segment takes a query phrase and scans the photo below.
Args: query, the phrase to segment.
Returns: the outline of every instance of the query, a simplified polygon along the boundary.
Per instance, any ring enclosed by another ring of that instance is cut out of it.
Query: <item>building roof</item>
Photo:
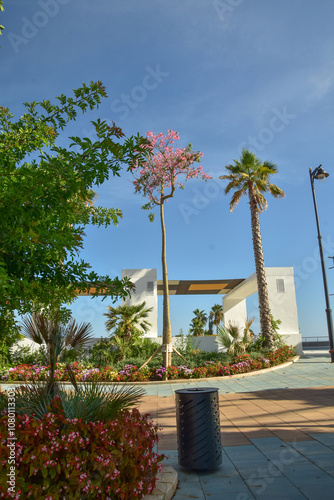
[[[226,294],[246,280],[242,279],[224,279],[222,280],[169,280],[168,282],[170,295],[188,295],[192,294],[196,295],[213,294]],[[157,280],[157,295],[163,295],[163,289],[162,280]],[[95,287],[91,287],[90,289],[84,292],[79,292],[80,296],[93,294],[97,291]],[[106,290],[102,290],[98,295],[104,295]]]
[[[168,280],[169,294],[172,295],[183,295],[196,294],[200,295],[209,294],[225,294],[229,292],[245,280],[243,279],[224,279],[220,280]],[[157,280],[157,295],[163,295],[163,289],[162,280]]]

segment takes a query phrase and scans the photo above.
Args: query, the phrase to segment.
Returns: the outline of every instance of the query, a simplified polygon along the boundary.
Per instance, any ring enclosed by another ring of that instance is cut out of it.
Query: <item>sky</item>
[[[278,172],[272,181],[285,191],[287,197],[277,200],[268,195],[268,208],[260,217],[265,263],[268,267],[294,267],[300,331],[304,337],[327,336],[325,301],[309,172],[320,164],[330,175],[323,183],[314,181],[327,269],[331,267],[334,251],[333,208],[334,165],[333,160],[334,93],[334,3],[330,0],[143,0],[94,0],[5,0],[0,22],[6,27],[0,40],[0,105],[9,108],[18,118],[24,111],[23,102],[53,98],[61,93],[68,94],[84,82],[101,80],[107,88],[108,97],[97,110],[79,117],[66,128],[58,140],[65,145],[71,135],[94,137],[91,121],[99,117],[122,128],[126,135],[166,132],[170,129],[179,131],[181,148],[191,142],[194,149],[204,154],[201,164],[213,181],[188,180],[185,190],[177,192],[166,208],[168,279],[223,279],[246,278],[255,272],[251,233],[249,206],[245,197],[233,213],[229,213],[229,197],[223,193],[227,183],[217,178],[225,173],[224,167],[240,156],[242,147],[250,149],[263,161],[269,160],[277,164]],[[158,220],[151,224],[141,207],[146,200],[134,192],[131,176],[124,168],[119,178],[111,178],[97,189],[99,206],[121,208],[124,216],[117,227],[102,228],[88,227],[81,257],[90,263],[95,271],[103,275],[119,276],[124,268],[157,268],[161,280],[161,232]],[[187,333],[195,308],[209,312],[214,303],[221,303],[221,296],[198,296],[170,297],[172,334]],[[80,297],[71,308],[77,321],[91,321],[96,336],[106,336],[103,314],[110,301]],[[249,314],[257,316],[257,301],[255,295],[247,300]],[[329,292],[334,294],[334,268],[327,271]],[[159,298],[159,327],[161,335],[162,302]]]

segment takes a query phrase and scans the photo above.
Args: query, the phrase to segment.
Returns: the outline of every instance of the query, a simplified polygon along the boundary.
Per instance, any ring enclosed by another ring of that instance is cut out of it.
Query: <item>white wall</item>
[[[157,290],[157,269],[122,269],[122,278],[127,277],[133,282],[136,288],[135,293],[132,294],[130,298],[124,301],[123,303],[136,305],[145,301],[146,303],[146,307],[154,307],[146,320],[153,325],[152,326],[145,336],[150,337],[158,337],[158,313]],[[152,292],[148,291],[148,282],[153,284]]]
[[[278,333],[283,336],[283,340],[289,345],[295,346],[297,354],[302,354],[302,338],[299,329],[293,269],[292,267],[271,267],[265,269],[268,289],[268,293],[271,312],[275,320],[281,320],[281,322]],[[230,320],[235,322],[240,323],[245,315],[245,299],[251,295],[257,292],[257,287],[256,274],[254,273],[242,283],[233,290],[224,296],[223,300],[224,318],[225,322]],[[280,284],[283,290],[278,289]]]

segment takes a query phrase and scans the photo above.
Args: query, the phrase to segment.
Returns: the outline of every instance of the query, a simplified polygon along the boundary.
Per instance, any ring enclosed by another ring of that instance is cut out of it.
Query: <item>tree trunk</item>
[[[271,322],[271,316],[268,293],[265,270],[261,234],[259,220],[259,216],[257,204],[253,192],[254,188],[250,187],[249,192],[251,216],[251,221],[253,245],[258,291],[259,310],[261,333],[265,338],[264,346],[272,350],[274,349],[274,341]]]
[[[170,320],[169,300],[168,279],[167,273],[166,250],[166,234],[164,218],[164,202],[162,201],[160,205],[160,215],[162,235],[162,269],[163,291],[163,344],[165,349],[166,349],[163,353],[163,365],[166,369],[171,363],[171,350],[168,346],[172,346],[172,334]],[[167,348],[169,351],[167,352]]]

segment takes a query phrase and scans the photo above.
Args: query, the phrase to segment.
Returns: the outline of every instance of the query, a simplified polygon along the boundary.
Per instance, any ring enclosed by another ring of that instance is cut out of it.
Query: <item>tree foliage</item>
[[[80,291],[85,291],[94,285],[97,294],[103,290],[105,294],[114,297],[126,297],[133,286],[128,279],[121,280],[99,275],[90,270],[90,265],[77,257],[83,244],[84,229],[87,224],[106,226],[117,223],[122,214],[120,209],[97,207],[92,204],[92,188],[101,184],[111,176],[118,175],[122,165],[140,161],[142,153],[141,146],[147,141],[139,136],[126,138],[121,129],[114,124],[110,127],[98,118],[93,124],[96,132],[96,140],[72,136],[70,145],[66,147],[55,143],[69,121],[76,120],[79,112],[96,109],[107,93],[101,82],[92,82],[72,91],[74,96],[59,95],[55,104],[46,99],[41,102],[24,103],[25,113],[16,121],[8,108],[0,108],[0,313],[8,309],[22,314],[43,306],[48,307],[48,311],[57,310],[62,303],[71,303]]]
[[[162,237],[162,251],[161,255],[162,265],[163,297],[163,345],[171,345],[172,337],[170,318],[166,247],[166,234],[164,214],[164,203],[174,196],[177,187],[184,189],[184,184],[180,178],[186,181],[193,178],[198,178],[206,180],[212,177],[203,172],[202,166],[192,166],[201,160],[203,153],[193,151],[191,144],[184,148],[174,147],[175,142],[180,138],[178,133],[172,130],[168,130],[167,136],[162,133],[153,134],[150,130],[147,134],[148,143],[145,147],[145,160],[141,165],[136,161],[133,166],[135,192],[141,194],[149,200],[142,208],[151,211],[149,217],[152,222],[155,218],[152,210],[155,206],[159,206]],[[171,352],[163,354],[165,368],[171,363]]]

